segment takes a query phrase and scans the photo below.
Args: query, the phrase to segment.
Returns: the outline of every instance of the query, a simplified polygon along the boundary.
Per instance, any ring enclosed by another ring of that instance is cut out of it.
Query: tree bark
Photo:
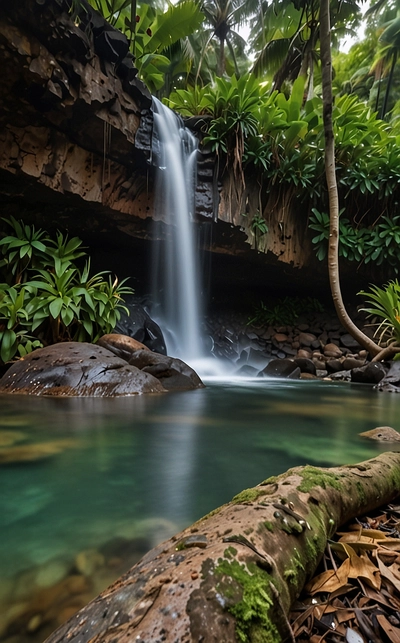
[[[320,43],[322,74],[324,133],[325,137],[325,170],[329,201],[330,229],[328,251],[328,268],[331,292],[334,304],[339,320],[349,333],[373,356],[377,355],[382,349],[368,337],[352,322],[345,308],[341,293],[338,256],[339,238],[339,204],[335,165],[335,146],[332,119],[332,108],[333,104],[332,89],[332,64],[331,57],[329,0],[320,0]]]
[[[396,498],[400,488],[400,453],[386,453],[361,464],[325,469],[308,466],[295,468],[280,476],[267,479],[255,487],[241,492],[228,503],[152,550],[128,572],[48,638],[47,643],[129,643],[144,643],[164,641],[171,643],[235,643],[281,643],[294,640],[286,617],[291,605],[315,570],[324,550],[327,541],[344,522],[357,515],[366,513]]]

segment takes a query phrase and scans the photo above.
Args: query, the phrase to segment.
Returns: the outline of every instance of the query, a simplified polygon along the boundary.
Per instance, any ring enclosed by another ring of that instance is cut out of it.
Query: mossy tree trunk
[[[330,25],[330,0],[320,0],[320,44],[322,75],[324,132],[325,142],[325,170],[329,202],[330,226],[328,253],[328,268],[331,292],[336,311],[340,321],[346,329],[373,357],[379,354],[382,349],[359,329],[351,320],[346,310],[342,297],[340,281],[338,255],[339,239],[339,203],[335,164],[335,145],[332,118],[333,103],[332,90],[332,71]]]
[[[87,643],[105,643],[150,642],[188,643],[192,642],[215,643],[249,642],[280,643],[293,640],[287,617],[291,605],[315,570],[328,540],[343,522],[393,500],[398,495],[400,487],[400,453],[385,453],[376,458],[357,465],[326,469],[308,466],[295,468],[278,477],[270,478],[258,485],[235,496],[233,500],[149,552],[141,561],[53,634],[47,643]]]

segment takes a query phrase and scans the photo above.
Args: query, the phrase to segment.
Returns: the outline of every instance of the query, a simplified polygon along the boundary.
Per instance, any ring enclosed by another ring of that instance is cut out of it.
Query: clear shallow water
[[[98,546],[116,536],[143,536],[151,546],[228,500],[236,493],[290,467],[307,463],[330,466],[363,460],[385,450],[385,446],[358,438],[358,432],[386,424],[400,430],[400,396],[378,393],[361,386],[303,382],[264,381],[213,383],[205,389],[192,392],[116,399],[51,399],[8,396],[1,399],[0,439],[12,431],[22,432],[19,444],[60,443],[64,451],[37,461],[12,463],[0,465],[0,528],[1,532],[0,567],[3,576],[11,576],[59,556],[73,556],[83,549]]]

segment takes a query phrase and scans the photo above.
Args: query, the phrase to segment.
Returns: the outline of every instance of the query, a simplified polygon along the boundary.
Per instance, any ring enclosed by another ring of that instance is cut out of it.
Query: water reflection
[[[400,396],[372,392],[369,387],[307,382],[220,382],[198,391],[115,399],[62,399],[3,396],[0,423],[0,457],[15,446],[43,449],[43,443],[57,443],[60,451],[32,461],[10,461],[0,467],[0,530],[2,541],[0,552],[0,600],[10,611],[13,604],[21,602],[21,585],[26,593],[38,592],[44,577],[54,580],[62,568],[69,579],[71,574],[85,578],[85,600],[121,573],[123,564],[128,566],[145,550],[229,499],[236,493],[290,467],[307,463],[330,466],[363,460],[387,449],[387,445],[362,440],[357,434],[380,425],[390,425],[399,430]],[[77,567],[77,559],[104,560],[99,568]],[[38,643],[46,637],[41,625],[38,630]]]

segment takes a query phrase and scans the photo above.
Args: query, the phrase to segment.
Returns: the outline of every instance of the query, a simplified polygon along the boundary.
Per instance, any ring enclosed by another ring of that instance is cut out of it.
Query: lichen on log
[[[124,643],[131,641],[142,643],[165,641],[172,643],[209,642],[278,643],[293,640],[287,616],[291,605],[314,572],[323,553],[327,541],[341,524],[360,514],[366,513],[396,498],[400,488],[400,454],[390,452],[363,463],[327,469],[308,466],[294,468],[279,476],[267,479],[255,487],[239,494],[231,501],[152,550],[128,572],[50,636],[46,643],[62,643],[72,640],[76,643]]]

